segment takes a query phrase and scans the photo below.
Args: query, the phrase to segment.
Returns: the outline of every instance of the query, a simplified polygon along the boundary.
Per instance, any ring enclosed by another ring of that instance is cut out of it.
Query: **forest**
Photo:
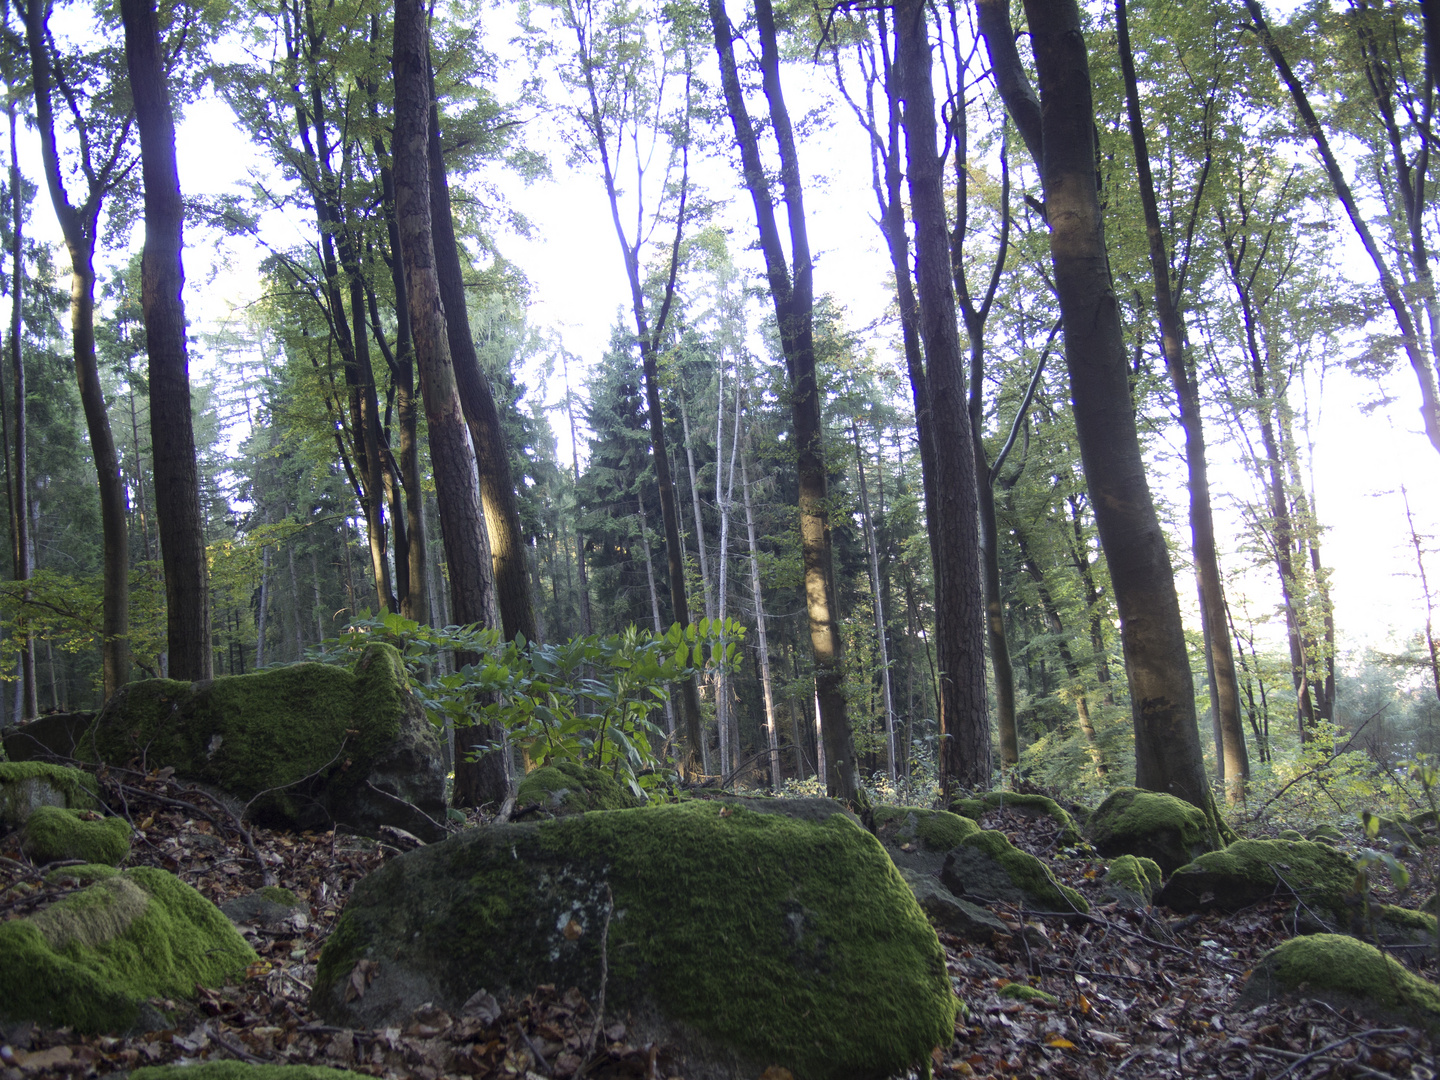
[[[440,4],[417,28],[367,0],[162,5],[147,61],[128,9],[34,2],[5,16],[8,131],[3,401],[8,562],[0,593],[0,723],[94,708],[134,677],[197,679],[349,654],[358,635],[397,642],[455,742],[457,805],[497,803],[512,782],[498,747],[604,762],[642,786],[675,769],[686,781],[919,802],[1007,779],[1086,799],[1129,783],[1235,809],[1331,761],[1372,801],[1397,797],[1396,768],[1436,748],[1440,676],[1434,609],[1434,486],[1396,487],[1408,596],[1398,640],[1359,643],[1333,601],[1336,578],[1365,571],[1327,560],[1327,520],[1317,495],[1321,399],[1328,380],[1360,398],[1326,406],[1390,416],[1422,470],[1440,450],[1440,321],[1429,263],[1437,220],[1427,201],[1435,82],[1420,6],[1363,0],[1266,13],[1259,4],[965,4],[685,6],[551,0],[525,5]],[[607,340],[584,346],[533,314],[534,287],[507,247],[566,244],[512,196],[525,185],[559,199],[582,183],[609,211],[609,246],[575,253],[615,311]],[[262,163],[218,196],[180,190],[187,105],[222,102]],[[843,171],[870,203],[850,227],[878,258],[835,275],[820,256],[853,241],[809,232],[829,192],[815,170]],[[225,267],[255,267],[243,305],[213,303]],[[867,323],[846,302],[865,291],[887,304]],[[835,163],[832,133],[869,152]]]

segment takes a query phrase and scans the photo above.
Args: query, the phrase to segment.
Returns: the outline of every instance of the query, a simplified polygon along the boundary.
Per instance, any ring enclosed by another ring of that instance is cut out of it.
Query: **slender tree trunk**
[[[743,453],[740,464],[742,485],[742,495],[746,518],[752,596],[754,601],[757,627],[757,645],[766,718],[772,789],[778,791],[782,782],[782,776],[776,717],[770,668],[766,619],[763,599],[756,533],[746,461]],[[1437,692],[1440,692],[1440,674],[1437,674]]]
[[[715,613],[714,596],[708,561],[701,503],[698,491],[697,475],[685,401],[683,386],[678,397],[687,462],[689,483],[692,499],[698,557],[706,618],[713,618]]]
[[[824,751],[827,768],[822,769],[828,793],[849,802],[857,798],[859,787],[852,732],[843,691],[843,653],[834,577],[828,509],[828,480],[824,462],[820,403],[813,336],[813,275],[798,158],[780,79],[779,54],[770,0],[756,0],[756,17],[761,45],[762,81],[780,157],[780,182],[787,213],[793,266],[787,265],[775,219],[774,206],[755,131],[742,92],[734,52],[734,33],[722,0],[708,0],[727,108],[740,147],[744,182],[751,195],[789,377],[795,443],[805,592],[816,686],[817,723],[826,741],[816,748]]]
[[[579,605],[582,633],[587,636],[593,634],[593,626],[585,556],[585,542],[577,511],[576,531],[576,549],[577,571],[580,592]],[[569,425],[572,448],[572,470],[574,489],[578,498],[580,476],[578,460],[578,441],[568,374],[568,355],[562,351],[562,367],[565,383],[567,417]],[[694,733],[687,732],[687,738]]]
[[[265,665],[265,641],[267,625],[269,590],[270,546],[262,546],[262,562],[259,589],[257,619],[257,634],[254,666],[257,670]]]
[[[648,528],[642,499],[637,497],[637,512],[641,528],[641,546],[646,569],[648,591],[651,604],[653,629],[657,636],[663,635],[664,631],[660,610],[658,594],[649,544]],[[667,724],[667,732],[673,739],[676,729],[673,702],[667,695],[665,702],[665,709]]]
[[[1147,484],[1130,393],[1129,372],[1119,308],[1112,285],[1096,179],[1093,104],[1087,57],[1076,0],[1025,0],[1042,106],[1039,131],[1026,132],[1033,120],[1025,94],[1007,93],[1006,104],[1027,142],[1044,148],[1040,161],[1056,288],[1060,301],[1075,420],[1085,474],[1119,612],[1136,738],[1137,785],[1175,795],[1203,808],[1218,833],[1219,823],[1206,777],[1195,714],[1194,689],[1169,554]],[[1014,41],[985,28],[992,63]],[[1004,75],[1012,88],[1026,79],[1022,70]]]
[[[865,475],[864,458],[857,424],[852,421],[851,432],[855,448],[863,528],[869,557],[868,564],[872,589],[874,622],[879,655],[886,742],[886,759],[888,779],[893,788],[897,781],[897,768],[895,744],[893,696],[882,592],[876,528],[871,515]]]
[[[935,448],[937,501],[940,519],[934,530],[933,562],[944,569],[937,574],[936,633],[940,683],[941,783],[947,796],[953,784],[987,788],[991,777],[992,757],[984,658],[985,623],[979,550],[976,461],[964,383],[942,173],[938,149],[926,7],[920,0],[903,0],[895,7],[896,79],[905,104],[902,120],[905,129],[912,218],[914,222],[921,338],[924,342]]]
[[[395,8],[394,46],[395,116],[394,164],[397,216],[405,268],[415,352],[427,419],[442,538],[449,573],[454,617],[464,625],[499,626],[490,552],[480,502],[476,462],[457,389],[431,231],[431,202],[428,158],[429,94],[428,46],[424,7],[419,0],[399,0]],[[509,792],[508,754],[502,749],[483,753],[476,761],[465,751],[503,741],[503,733],[481,723],[458,731],[454,801],[459,805],[476,806],[503,801]]]

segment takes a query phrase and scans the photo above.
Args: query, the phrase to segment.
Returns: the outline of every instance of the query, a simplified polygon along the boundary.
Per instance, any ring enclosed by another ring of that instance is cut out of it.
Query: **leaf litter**
[[[1294,934],[1291,907],[1278,898],[1234,914],[1172,918],[1162,909],[1134,910],[1107,901],[1099,887],[1103,861],[1060,851],[1057,825],[1002,809],[988,813],[981,824],[1004,831],[1015,845],[1045,858],[1059,880],[1079,890],[1093,906],[1090,917],[1069,919],[1001,904],[991,906],[1008,930],[983,943],[939,933],[951,978],[964,1004],[951,1045],[936,1048],[928,1065],[935,1077],[1117,1080],[1174,1076],[1278,1080],[1363,1077],[1434,1080],[1435,1046],[1421,1030],[1375,1022],[1314,999],[1242,1009],[1235,1002],[1245,976],[1265,952]],[[503,1002],[481,988],[454,1015],[428,1004],[398,1027],[356,1030],[325,1024],[307,1005],[320,949],[356,883],[400,851],[395,845],[326,832],[296,834],[246,826],[203,792],[158,773],[100,777],[136,828],[130,863],[168,869],[219,905],[273,883],[288,888],[309,906],[279,925],[240,925],[259,957],[239,984],[199,992],[195,1002],[161,1002],[177,1019],[174,1028],[124,1037],[90,1036],[26,1026],[0,1045],[0,1080],[107,1077],[144,1065],[219,1060],[331,1066],[390,1080],[662,1080],[684,1074],[668,1047],[630,1043],[622,1017],[607,1015],[597,1023],[594,1004],[573,988],[541,986],[520,1001]],[[24,860],[14,834],[0,841],[0,919],[19,918],[74,887]],[[1435,979],[1434,955],[1412,951],[1402,959]],[[373,973],[360,962],[346,992],[362,996]],[[787,1070],[772,1066],[760,1080],[793,1080]],[[1015,983],[1044,995],[1003,989]]]

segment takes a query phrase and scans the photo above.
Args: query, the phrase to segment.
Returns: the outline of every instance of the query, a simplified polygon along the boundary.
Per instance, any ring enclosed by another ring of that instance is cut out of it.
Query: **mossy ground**
[[[132,829],[124,819],[116,817],[102,817],[90,811],[69,809],[52,806],[40,806],[31,814],[24,827],[21,847],[32,861],[41,864],[68,859],[81,859],[88,863],[118,865],[129,853]]]
[[[205,898],[168,872],[140,866],[98,882],[83,891],[63,898],[33,917],[0,923],[0,1019],[33,1020],[50,1027],[70,1026],[81,1032],[123,1032],[135,1024],[147,997],[189,998],[198,984],[213,987],[240,976],[256,956],[226,918]]]
[[[480,973],[504,963],[500,952],[518,942],[538,960],[525,977],[549,982],[556,963],[570,963],[582,992],[594,993],[600,964],[598,938],[607,918],[607,888],[614,902],[608,925],[608,1000],[623,1009],[642,992],[668,1015],[720,1043],[813,1080],[898,1073],[950,1041],[957,1004],[945,972],[943,951],[909,889],[875,839],[840,813],[815,823],[723,803],[697,801],[683,805],[580,815],[461,837],[396,859],[360,886],[322,954],[316,980],[317,1001],[333,994],[375,938],[414,940],[416,962],[433,940],[436,964],[454,973],[446,992],[469,996]],[[423,895],[421,862],[445,860],[446,881],[469,881],[442,900]],[[369,903],[402,886],[413,891],[403,912]]]
[[[962,844],[982,851],[1001,865],[1015,885],[1054,911],[1073,911],[1084,913],[1089,911],[1089,904],[1076,890],[1056,882],[1043,862],[1034,856],[1015,848],[1002,832],[991,830],[983,830],[967,838]]]
[[[635,808],[644,802],[621,784],[612,774],[574,762],[566,761],[534,769],[522,778],[516,792],[516,806],[523,806],[537,803],[553,812],[578,813],[596,810],[614,810]]]
[[[918,842],[927,850],[934,852],[946,852],[959,845],[965,838],[978,832],[979,828],[972,820],[953,813],[917,807],[900,807],[885,805],[878,805],[873,808],[873,822],[877,833],[883,841],[897,844]]]
[[[108,704],[79,750],[90,760],[122,763],[137,759],[174,766],[180,775],[216,784],[245,799],[314,776],[324,776],[333,785],[357,784],[364,775],[363,763],[371,760],[399,734],[409,683],[397,651],[388,644],[372,644],[362,653],[353,672],[330,664],[303,663],[245,675],[221,677],[206,685],[155,679],[129,684]],[[291,796],[281,789],[265,796],[293,815]]]
[[[233,1061],[204,1062],[191,1065],[153,1066],[137,1069],[130,1073],[130,1080],[369,1080],[364,1075],[348,1071],[316,1066],[256,1065]]]
[[[1055,995],[1041,989],[1018,982],[1010,982],[1001,987],[998,991],[998,997],[1029,1002],[1040,1001],[1050,1004],[1058,1004],[1059,1000]]]

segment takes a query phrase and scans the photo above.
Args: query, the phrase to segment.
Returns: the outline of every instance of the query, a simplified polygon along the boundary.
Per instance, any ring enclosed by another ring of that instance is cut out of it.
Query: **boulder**
[[[28,1020],[49,1027],[69,1026],[83,1033],[122,1032],[169,1026],[148,1002],[151,997],[191,998],[197,985],[212,987],[240,978],[257,956],[215,906],[172,874],[153,868],[136,866],[61,898],[30,917],[0,923],[0,1029]]]
[[[1208,907],[1231,912],[1272,897],[1300,900],[1312,913],[1348,922],[1355,885],[1355,868],[1350,860],[1327,845],[1306,841],[1264,840],[1240,840],[1219,851],[1209,852],[1174,872],[1154,902],[1183,913]]]
[[[210,1061],[184,1065],[150,1066],[134,1070],[129,1074],[130,1080],[370,1080],[367,1076],[349,1071],[317,1066],[252,1064],[235,1061]]]
[[[957,897],[935,877],[926,873],[907,870],[902,868],[900,872],[916,899],[921,909],[934,926],[960,937],[984,943],[991,942],[997,935],[1010,936],[1011,930],[997,917],[985,908]]]
[[[1343,832],[1334,825],[1323,823],[1310,829],[1304,838],[1315,842],[1327,843],[1333,845],[1344,842],[1345,836]]]
[[[1099,853],[1108,858],[1127,854],[1146,857],[1157,863],[1165,874],[1170,874],[1212,848],[1210,827],[1203,810],[1172,795],[1122,787],[1111,793],[1091,816],[1088,826],[1092,844]]]
[[[875,834],[898,868],[938,877],[943,867],[946,854],[981,829],[973,820],[948,812],[915,807],[900,807],[881,805],[873,807],[872,821]]]
[[[0,741],[5,757],[14,762],[45,761],[57,758],[74,758],[82,736],[94,721],[96,713],[91,712],[49,714],[9,729]]]
[[[812,1080],[879,1078],[905,1071],[951,1041],[957,1007],[936,935],[878,842],[844,813],[805,807],[815,820],[789,816],[778,798],[762,811],[729,799],[587,814],[474,829],[397,857],[358,885],[320,956],[311,1006],[329,1022],[349,1026],[399,1025],[426,1001],[454,1013],[482,989],[502,999],[522,997],[541,984],[576,988],[593,1004],[604,985],[606,1016],[625,1020],[632,1043],[658,1042],[674,1047],[688,1078],[755,1077],[772,1064]]]
[[[38,864],[77,859],[85,863],[118,866],[129,853],[132,829],[123,818],[105,817],[94,811],[69,809],[53,806],[40,806],[31,814],[21,832],[21,849],[32,862]]]
[[[178,777],[211,785],[248,803],[250,819],[265,826],[320,830],[336,824],[373,837],[383,824],[402,828],[428,841],[444,838],[444,780],[439,741],[410,685],[399,653],[388,644],[372,644],[365,649],[352,670],[312,662],[198,683],[154,679],[128,684],[110,699],[81,743],[80,754],[91,761],[173,768]]]
[[[30,761],[0,761],[0,832],[23,825],[36,807],[49,806],[76,809],[89,809],[96,806],[96,785],[93,777],[78,769]]]
[[[1109,865],[1102,883],[1102,890],[1110,897],[1126,907],[1141,908],[1147,907],[1155,890],[1161,885],[1162,873],[1158,864],[1148,858],[1124,855],[1113,860]]]
[[[1285,997],[1319,998],[1337,1007],[1347,1007],[1384,1024],[1396,1020],[1425,1029],[1433,1036],[1440,1032],[1440,987],[1419,977],[1375,947],[1344,935],[1316,934],[1286,941],[1262,957],[1242,990],[1237,1004],[1249,1008]]]
[[[975,798],[959,799],[951,803],[951,811],[978,822],[986,811],[1004,809],[1031,819],[1051,818],[1061,827],[1059,842],[1061,847],[1073,847],[1083,842],[1083,836],[1069,812],[1048,796],[1002,791],[992,791]]]
[[[983,830],[970,836],[946,855],[940,880],[957,896],[981,903],[1000,901],[1038,910],[1088,913],[1088,904],[1078,892],[1056,882],[1042,860],[1013,847],[1002,832]]]
[[[267,886],[256,891],[231,899],[220,905],[220,909],[232,922],[273,929],[304,930],[308,924],[309,904],[290,890],[277,886]]]
[[[612,773],[571,761],[565,761],[537,768],[524,775],[516,790],[516,810],[536,805],[556,816],[599,810],[612,810],[633,808],[644,805],[646,801],[621,784]]]

